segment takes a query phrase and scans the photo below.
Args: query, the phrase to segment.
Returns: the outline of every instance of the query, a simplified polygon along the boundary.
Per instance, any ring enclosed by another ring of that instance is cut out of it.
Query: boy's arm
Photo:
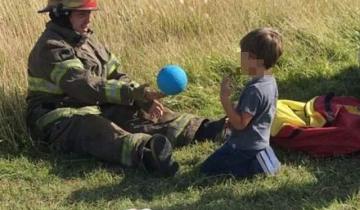
[[[225,98],[221,100],[225,112],[229,120],[230,126],[237,130],[241,130],[247,127],[247,126],[252,119],[253,117],[254,116],[246,112],[239,113],[236,112],[229,98]]]
[[[230,83],[230,79],[225,77],[222,82],[221,87],[221,92],[220,94],[221,102],[225,112],[229,119],[230,124],[233,128],[237,130],[241,130],[247,127],[247,126],[250,122],[255,114],[258,106],[259,100],[259,96],[258,96],[256,91],[251,90],[249,93],[245,94],[242,101],[239,101],[239,107],[235,110],[230,99],[231,92]]]

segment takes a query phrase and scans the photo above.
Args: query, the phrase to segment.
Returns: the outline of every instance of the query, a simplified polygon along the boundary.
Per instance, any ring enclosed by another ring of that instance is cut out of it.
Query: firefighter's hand
[[[164,113],[164,106],[157,100],[153,100],[153,102],[149,110],[148,109],[148,114],[150,114],[151,118],[156,118],[158,119],[162,117]]]
[[[154,90],[153,91],[150,87],[146,87],[148,88],[145,88],[144,93],[145,98],[149,101],[156,100],[160,99],[165,97],[166,95],[158,91]]]
[[[148,102],[152,102],[153,100],[157,100],[166,96],[164,94],[150,88],[148,84],[144,84],[137,87],[135,88],[133,92],[133,99],[137,101]]]

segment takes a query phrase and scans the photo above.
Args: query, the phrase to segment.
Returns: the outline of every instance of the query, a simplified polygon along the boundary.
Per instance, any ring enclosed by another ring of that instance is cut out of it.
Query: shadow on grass
[[[6,149],[0,149],[0,159],[9,160],[15,160],[24,157],[29,161],[29,163],[35,167],[39,164],[42,167],[44,167],[44,162],[49,163],[49,173],[57,176],[63,179],[81,178],[90,172],[100,168],[103,169],[107,169],[111,171],[116,171],[121,173],[120,169],[116,167],[110,166],[106,163],[99,161],[94,158],[87,156],[82,156],[74,154],[61,154],[53,152],[44,151],[40,151],[33,148],[29,148],[20,152],[14,152],[10,150]]]
[[[330,92],[332,92],[338,95],[348,96],[352,96],[360,98],[360,66],[350,66],[338,71],[340,72],[330,77],[324,78],[325,77],[320,75],[308,77],[300,72],[291,76],[285,80],[278,80],[279,91],[281,99],[286,99],[303,101],[307,101],[316,96],[324,95]]]
[[[190,186],[200,182],[199,177],[197,171],[191,171],[187,173],[168,178],[158,178],[148,174],[142,173],[138,173],[134,177],[134,172],[126,171],[125,176],[119,184],[113,185],[108,185],[96,188],[90,189],[81,189],[72,193],[68,199],[70,203],[82,202],[95,203],[99,200],[105,200],[110,201],[112,200],[130,198],[131,200],[135,200],[139,199],[149,201],[160,195],[166,195],[173,192],[181,192],[186,190]]]
[[[359,179],[360,169],[360,163],[359,156],[354,157],[325,159],[319,160],[308,160],[306,156],[298,155],[292,155],[297,159],[283,161],[284,164],[299,165],[309,168],[316,180],[309,183],[298,183],[283,181],[277,186],[269,188],[256,190],[256,191],[249,190],[243,194],[237,194],[235,188],[222,188],[214,190],[206,190],[196,202],[189,204],[179,204],[164,208],[168,210],[185,209],[263,209],[310,209],[325,208],[335,201],[340,202],[344,202],[359,193],[360,185]],[[305,158],[305,163],[300,159]],[[162,209],[156,207],[153,209]]]
[[[69,154],[49,153],[42,156],[40,160],[44,161],[45,160],[49,161],[51,166],[49,173],[57,176],[63,179],[85,178],[87,174],[98,169],[108,169],[106,164],[92,157],[88,156],[73,154]]]
[[[68,198],[68,202],[73,204],[78,202],[95,203],[101,200],[109,201],[127,199],[134,201],[141,201],[150,202],[173,193],[180,193],[189,194],[191,190],[200,191],[200,198],[192,202],[187,201],[168,206],[152,206],[151,209],[165,209],[169,210],[186,209],[276,209],[294,209],[325,208],[334,201],[344,202],[360,191],[360,184],[359,180],[360,174],[360,156],[353,156],[323,159],[310,159],[308,156],[300,154],[288,154],[280,152],[280,159],[284,165],[300,166],[306,168],[314,177],[314,181],[301,183],[302,182],[293,182],[298,178],[296,174],[285,175],[284,173],[280,173],[280,181],[271,182],[271,178],[264,179],[260,177],[255,180],[247,180],[247,185],[257,185],[257,190],[241,189],[246,192],[242,194],[237,193],[236,186],[222,185],[232,178],[231,183],[239,184],[243,181],[226,176],[214,177],[205,177],[199,174],[197,167],[193,170],[175,177],[166,179],[162,178],[155,178],[145,174],[126,172],[125,177],[119,184],[102,186],[95,188],[83,188],[72,193]],[[261,188],[261,181],[274,186]]]

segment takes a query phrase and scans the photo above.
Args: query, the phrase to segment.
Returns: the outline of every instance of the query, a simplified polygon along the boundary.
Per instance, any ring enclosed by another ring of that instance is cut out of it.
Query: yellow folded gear
[[[296,113],[302,112],[303,114],[304,112],[305,103],[296,101],[286,100],[278,100],[277,103],[277,108],[271,130],[271,136],[276,136],[283,126],[288,125],[293,125],[301,127],[307,126],[306,125],[305,121]]]
[[[281,99],[283,100],[278,100],[278,104],[279,102],[284,105],[285,105],[291,109],[291,110],[296,111],[302,111],[303,113],[305,104],[306,103],[292,100]]]
[[[315,99],[318,97],[314,97],[314,98],[307,102],[305,106],[305,115],[308,119],[308,121],[307,126],[312,127],[323,127],[326,123],[326,118],[320,113],[316,111],[315,110],[314,105]]]
[[[360,115],[360,107],[351,106],[345,105],[344,105],[345,109],[350,113],[356,115]]]
[[[316,97],[306,103],[297,101],[287,100],[277,100],[277,108],[273,124],[271,130],[271,136],[276,136],[282,128],[283,126],[290,125],[297,127],[322,127],[326,124],[326,119],[319,112],[315,111],[314,106]]]

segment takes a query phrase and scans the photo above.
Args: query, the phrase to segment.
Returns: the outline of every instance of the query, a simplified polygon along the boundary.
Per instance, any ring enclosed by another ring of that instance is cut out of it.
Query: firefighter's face
[[[81,34],[88,32],[91,21],[92,14],[91,11],[72,11],[69,19],[72,25],[73,29],[77,32]]]

